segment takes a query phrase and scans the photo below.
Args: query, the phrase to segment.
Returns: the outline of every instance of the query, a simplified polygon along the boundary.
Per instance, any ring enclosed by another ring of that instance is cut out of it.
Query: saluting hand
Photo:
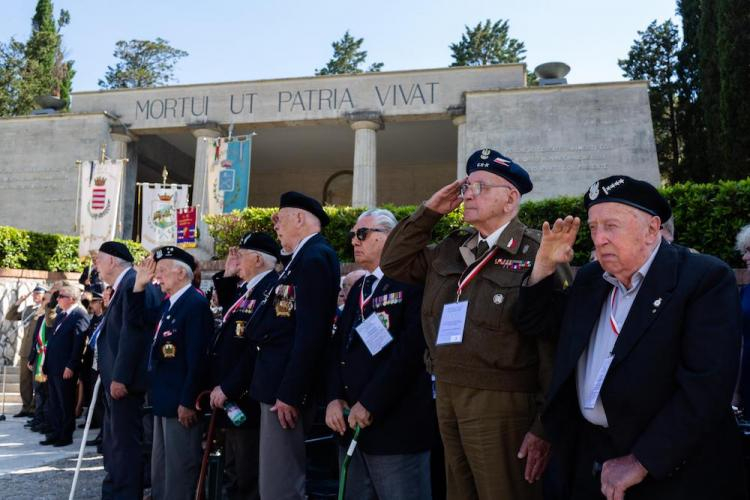
[[[358,401],[352,408],[349,415],[348,420],[349,425],[353,430],[358,424],[362,430],[363,429],[372,424],[372,416],[370,412]]]
[[[555,272],[555,268],[559,264],[569,263],[573,259],[574,253],[573,248],[580,225],[580,218],[568,215],[563,219],[558,218],[551,227],[547,220],[542,225],[542,239],[535,260],[531,275],[528,284],[532,285],[542,280]]]
[[[151,255],[150,255],[135,266],[136,272],[136,276],[133,289],[134,292],[140,292],[144,290],[149,283],[153,280],[155,273],[156,263]]]
[[[225,261],[224,277],[231,277],[236,275],[239,271],[239,267],[240,257],[238,247],[230,247]]]
[[[343,436],[346,430],[346,423],[344,419],[344,409],[349,407],[345,400],[337,399],[332,401],[327,405],[325,419],[326,424],[329,428]]]
[[[287,404],[277,399],[276,404],[271,407],[269,411],[277,413],[280,424],[283,429],[292,429],[295,427],[299,412],[294,406]]]
[[[467,180],[464,178],[455,181],[445,186],[436,192],[425,202],[425,206],[430,209],[441,214],[447,214],[459,206],[462,201],[460,194],[460,187]]]

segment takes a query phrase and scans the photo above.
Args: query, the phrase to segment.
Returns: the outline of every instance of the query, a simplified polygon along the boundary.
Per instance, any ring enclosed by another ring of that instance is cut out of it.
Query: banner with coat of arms
[[[207,156],[208,190],[208,205],[206,213],[213,214],[228,213],[236,209],[240,210],[248,206],[252,136],[227,137],[212,139]]]
[[[88,256],[91,250],[97,250],[103,242],[114,239],[116,229],[122,182],[125,164],[124,160],[107,160],[103,161],[83,161],[80,168],[80,184],[81,188],[80,197],[79,228],[79,256]]]
[[[186,207],[188,203],[188,185],[174,184],[160,185],[142,184],[141,211],[141,244],[150,251],[157,247],[165,245],[175,245],[177,240],[177,210]]]

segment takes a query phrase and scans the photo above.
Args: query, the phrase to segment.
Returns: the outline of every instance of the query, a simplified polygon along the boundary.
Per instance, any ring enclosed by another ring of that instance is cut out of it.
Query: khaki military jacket
[[[496,242],[484,255],[474,257],[473,251],[477,243],[477,231],[472,228],[456,230],[436,245],[429,245],[433,227],[441,218],[440,214],[422,206],[414,214],[400,222],[388,238],[381,260],[381,268],[388,277],[425,286],[421,315],[424,334],[429,351],[428,368],[441,381],[472,388],[513,392],[531,392],[539,394],[539,405],[550,380],[555,346],[548,340],[542,340],[520,334],[513,324],[512,318],[521,286],[533,263],[541,237],[541,232],[528,228],[516,218],[509,223]],[[457,301],[458,281],[494,249],[494,254],[462,292],[460,299],[469,301],[462,343],[436,346],[440,320],[444,304]],[[570,267],[558,271],[558,286],[562,288],[565,281],[572,282]]]

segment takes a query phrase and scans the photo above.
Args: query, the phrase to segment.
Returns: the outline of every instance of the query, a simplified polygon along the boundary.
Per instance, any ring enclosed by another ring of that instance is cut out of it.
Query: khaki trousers
[[[542,500],[541,480],[531,485],[524,480],[525,460],[518,460],[517,454],[525,435],[531,427],[536,412],[535,395],[531,393],[514,393],[470,388],[442,382],[437,380],[437,415],[445,453],[447,500]]]

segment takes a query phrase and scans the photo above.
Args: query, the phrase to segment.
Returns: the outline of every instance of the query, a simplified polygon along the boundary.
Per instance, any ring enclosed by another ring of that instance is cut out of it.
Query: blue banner
[[[221,140],[227,141],[226,148],[226,159],[224,159],[218,180],[219,190],[223,192],[224,200],[223,213],[228,213],[235,209],[240,210],[248,206],[251,159],[251,148],[252,136],[248,135]]]

